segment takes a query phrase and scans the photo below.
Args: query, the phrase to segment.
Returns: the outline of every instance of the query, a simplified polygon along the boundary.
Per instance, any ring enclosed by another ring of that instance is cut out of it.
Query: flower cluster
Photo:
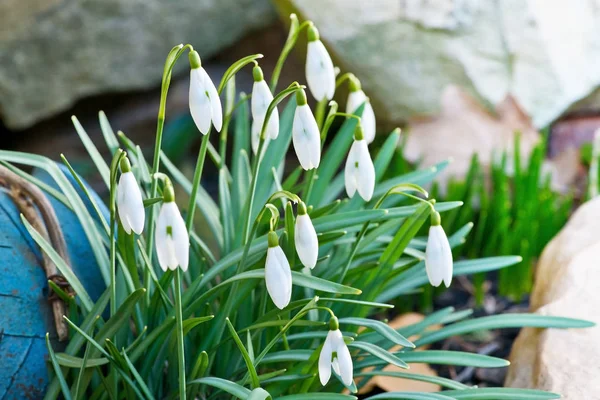
[[[344,173],[346,193],[351,198],[357,193],[367,203],[373,198],[377,176],[368,146],[375,138],[376,121],[373,109],[358,80],[354,75],[348,74],[349,90],[345,114],[337,114],[357,119],[354,140],[347,156]],[[170,180],[165,177],[159,214],[156,219],[155,248],[162,271],[180,269],[186,272],[189,262],[189,238],[188,229],[175,202],[175,194]],[[191,115],[199,131],[204,135],[208,135],[213,125],[218,132],[223,128],[223,113],[218,91],[201,64],[199,54],[192,49],[189,53],[190,72],[189,105]],[[259,163],[270,141],[277,140],[279,132],[279,115],[273,93],[266,82],[261,67],[255,61],[253,76],[254,80],[251,102],[252,119],[251,137],[252,149]],[[292,130],[293,147],[301,167],[306,171],[320,168],[323,140],[326,135],[309,106],[304,87],[298,86],[295,91],[296,105]],[[307,30],[306,82],[311,95],[323,106],[334,97],[336,89],[336,69],[315,27],[309,23]],[[287,307],[292,299],[293,274],[289,261],[279,243],[278,235],[272,225],[268,237],[264,274],[267,291],[274,305],[281,310]],[[352,385],[353,367],[350,352],[339,329],[339,321],[332,315],[330,328],[320,353],[318,364],[320,382],[324,385],[328,384],[332,369],[346,386]],[[145,216],[143,199],[126,155],[121,162],[121,174],[117,190],[118,215],[126,234],[141,234],[144,228]],[[439,286],[442,281],[449,287],[452,277],[452,254],[446,234],[440,224],[440,216],[432,207],[431,224],[425,259],[427,275],[432,286]],[[294,229],[294,247],[301,264],[309,270],[316,267],[319,254],[319,239],[305,202],[298,200]],[[355,115],[362,106],[361,116]]]

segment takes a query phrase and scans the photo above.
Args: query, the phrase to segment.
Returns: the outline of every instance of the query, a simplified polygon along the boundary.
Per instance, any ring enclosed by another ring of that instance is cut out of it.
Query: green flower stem
[[[110,226],[110,313],[111,317],[116,314],[117,306],[116,281],[116,228],[117,224],[116,219],[116,207],[117,185],[118,167],[122,159],[125,155],[125,152],[120,149],[118,149],[113,157],[110,168],[110,193],[109,198]],[[117,383],[116,374],[112,370],[111,377],[111,389],[116,396],[117,393]],[[117,336],[116,333],[113,337],[113,343],[117,344]]]
[[[289,87],[276,95],[269,105],[265,116],[261,131],[257,153],[253,160],[252,169],[252,173],[251,188],[246,205],[242,236],[242,243],[245,244],[248,242],[248,236],[250,229],[250,223],[257,183],[258,174],[260,165],[261,156],[266,139],[265,135],[266,133],[267,124],[276,106],[286,97],[305,87],[294,81]]]
[[[179,383],[179,395],[181,400],[186,400],[186,382],[185,359],[185,353],[183,329],[182,305],[181,292],[181,270],[178,266],[175,271],[175,302],[176,324],[177,343],[178,361]]]
[[[276,89],[279,78],[284,64],[289,54],[294,47],[297,41],[299,35],[302,30],[311,25],[312,25],[312,21],[306,21],[299,25],[298,17],[294,14],[290,14],[290,19],[291,21],[290,30],[282,51],[279,57],[275,67],[272,74],[271,79],[270,88],[272,93],[274,93]]]
[[[406,184],[399,184],[389,189],[376,203],[372,209],[378,209],[383,203],[386,198],[393,194],[399,194],[416,200],[427,204],[432,208],[432,214],[435,210],[431,202],[405,192],[410,190],[418,192],[428,196],[428,194],[424,189],[417,185],[408,183]],[[342,283],[344,280],[362,239],[368,229],[370,223],[369,221],[364,223],[354,242],[354,245],[338,281]]]
[[[212,129],[212,127],[207,134],[203,136],[201,144],[199,151],[193,179],[192,188],[189,199],[188,207],[188,211],[186,217],[186,227],[189,233],[193,225],[193,221],[196,207],[196,202],[198,191],[200,184],[206,157],[208,143]]]

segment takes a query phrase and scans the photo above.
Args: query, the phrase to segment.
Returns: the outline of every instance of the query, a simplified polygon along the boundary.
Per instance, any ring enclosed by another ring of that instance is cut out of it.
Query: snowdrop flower
[[[183,219],[175,202],[173,188],[171,182],[167,180],[163,193],[163,202],[156,223],[156,233],[155,244],[160,266],[165,271],[168,269],[174,270],[179,266],[186,272],[189,261],[189,236]]]
[[[264,119],[261,118],[257,119],[253,119],[251,127],[251,143],[252,151],[256,156],[260,142],[260,137],[261,131],[263,124]],[[271,139],[267,133],[264,142],[261,157],[265,152]]]
[[[360,81],[355,77],[351,77],[349,88],[350,92],[348,98],[346,108],[346,112],[350,114],[354,113],[363,103],[365,104],[361,118],[361,123],[363,127],[365,140],[368,144],[372,143],[375,137],[376,129],[376,121],[374,112],[369,100],[361,88]]]
[[[212,123],[216,130],[220,132],[222,125],[222,109],[219,95],[212,81],[204,69],[201,65],[200,57],[196,51],[189,52],[189,60],[191,69],[190,74],[189,104],[190,112],[195,123],[200,132],[205,136],[209,131]]]
[[[311,269],[315,267],[318,256],[318,241],[317,234],[310,218],[308,215],[305,203],[301,201],[298,206],[298,214],[296,218],[294,240],[295,238],[295,245],[298,256],[304,266]]]
[[[302,88],[296,94],[297,105],[294,117],[292,131],[294,148],[299,161],[303,169],[308,170],[319,167],[321,151],[321,145],[319,128],[310,108],[307,104],[306,94]]]
[[[131,170],[131,166],[127,157],[125,155],[121,160],[120,164],[122,173],[119,180],[117,188],[117,209],[120,221],[126,233],[130,234],[132,231],[138,235],[142,233],[145,221],[145,213],[142,196],[137,182]]]
[[[427,243],[425,262],[427,275],[430,283],[433,287],[438,287],[443,281],[446,287],[450,287],[453,271],[453,264],[452,253],[448,239],[441,225],[441,219],[438,212],[433,212],[431,220],[432,220]]]
[[[362,129],[360,122],[356,130],[354,140],[348,155],[345,167],[345,186],[348,197],[352,198],[357,190],[364,201],[369,201],[373,195],[375,183],[375,170]]]
[[[251,108],[254,121],[258,126],[259,135],[266,115],[267,111],[269,105],[273,99],[273,96],[264,78],[261,68],[257,65],[253,70],[254,81],[251,100]],[[266,129],[266,136],[271,139],[277,139],[279,132],[279,116],[277,108],[274,108],[272,113],[270,116]]]
[[[350,353],[341,333],[339,329],[339,323],[337,317],[332,317],[329,323],[330,329],[323,345],[319,358],[318,365],[320,382],[324,387],[330,379],[332,368],[346,386],[352,385],[353,379],[353,365]]]
[[[270,231],[268,235],[268,247],[265,268],[265,279],[268,292],[274,304],[280,309],[284,309],[289,303],[291,299],[292,289],[292,278],[290,265],[283,251],[279,245],[279,241],[277,235],[274,231]]]
[[[313,96],[317,101],[328,100],[332,100],[335,90],[335,84],[336,76],[332,60],[324,45],[320,40],[318,30],[312,25],[307,28],[308,43],[306,65],[306,80],[309,88]]]

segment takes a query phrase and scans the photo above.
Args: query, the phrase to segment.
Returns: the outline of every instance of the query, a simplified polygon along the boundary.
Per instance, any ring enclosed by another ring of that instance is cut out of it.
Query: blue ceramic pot
[[[4,191],[0,192],[0,399],[5,400],[42,398],[49,382],[48,375],[48,354],[45,341],[46,332],[50,333],[55,350],[59,351],[66,345],[57,341],[51,306],[48,300],[48,291],[47,278],[41,262],[42,256],[38,247],[22,224],[19,211],[11,199]],[[86,236],[75,214],[63,204],[51,196],[47,196],[55,210],[61,226],[67,246],[72,268],[94,301],[105,291],[105,285]],[[48,184],[58,189],[57,185],[49,175],[41,170],[33,174]],[[108,212],[103,203],[90,188],[105,216],[108,220]],[[96,215],[83,192],[79,193],[92,215]],[[68,170],[62,169],[75,188],[80,189]]]

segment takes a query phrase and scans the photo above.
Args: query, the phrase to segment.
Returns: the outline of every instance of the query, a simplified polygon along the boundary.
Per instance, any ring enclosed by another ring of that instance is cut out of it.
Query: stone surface
[[[164,59],[171,48],[178,43],[191,43],[205,59],[241,38],[246,32],[266,26],[274,21],[275,15],[269,0],[183,0],[175,3],[156,0],[114,0],[92,1],[42,0],[24,1],[6,0],[0,2],[0,117],[5,125],[13,129],[21,129],[71,106],[77,99],[97,94],[149,88],[160,85]],[[176,67],[178,71],[185,69],[188,63],[185,56]]]
[[[536,280],[531,298],[531,310],[543,315],[558,315],[586,319],[600,324],[600,270],[597,265],[600,258],[600,238],[597,227],[600,220],[600,198],[598,197],[581,206],[560,233],[551,241],[542,254],[536,273]],[[505,385],[511,387],[543,389],[561,394],[564,400],[591,400],[600,399],[600,340],[600,326],[587,329],[550,329],[544,330],[528,328],[522,330],[513,347],[510,359],[512,364],[509,370]]]
[[[521,156],[526,159],[539,140],[539,135],[513,98],[509,96],[496,107],[496,115],[489,112],[461,88],[451,85],[444,90],[441,101],[441,112],[432,118],[411,119],[404,155],[410,162],[420,162],[421,167],[429,167],[441,161],[449,159],[453,160],[440,176],[439,182],[443,189],[449,178],[464,178],[469,168],[473,154],[477,152],[480,163],[486,170],[491,164],[495,154],[499,155],[504,149],[510,157],[514,150],[515,132],[520,132],[520,142]],[[509,156],[507,167],[514,165]]]
[[[489,1],[467,0],[378,0],[375,8],[371,2],[360,0],[329,0],[327,7],[320,7],[322,0],[281,0],[276,3],[284,20],[291,10],[297,12],[301,18],[313,20],[320,30],[322,38],[332,51],[335,62],[345,71],[352,71],[360,78],[376,109],[378,120],[398,123],[416,115],[433,114],[438,111],[439,99],[445,87],[450,84],[460,85],[486,103],[497,104],[511,93],[538,127],[543,127],[577,103],[588,108],[600,81],[600,48],[597,39],[600,34],[600,0],[568,2],[557,0],[507,0]],[[591,102],[597,109],[599,101]]]

